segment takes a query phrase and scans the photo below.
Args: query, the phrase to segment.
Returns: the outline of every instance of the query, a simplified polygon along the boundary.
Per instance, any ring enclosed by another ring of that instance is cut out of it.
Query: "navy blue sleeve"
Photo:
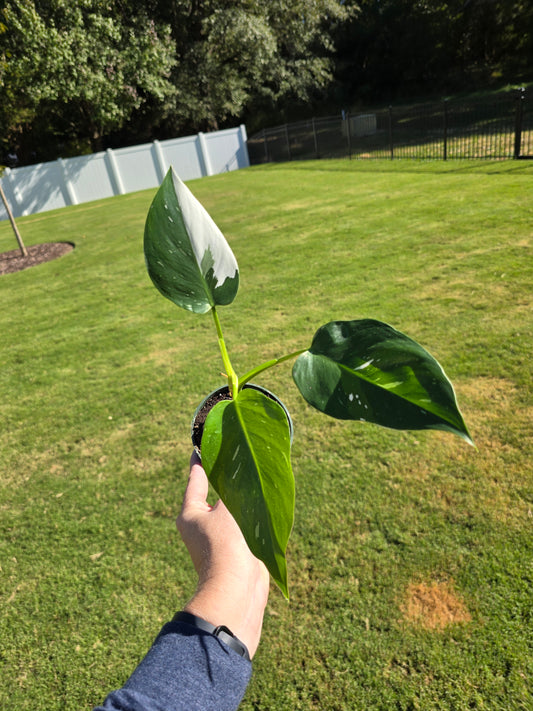
[[[94,711],[212,711],[235,711],[240,704],[251,676],[251,663],[214,636],[182,622],[170,622],[164,626],[148,653],[122,688],[109,694],[102,706],[97,707]]]

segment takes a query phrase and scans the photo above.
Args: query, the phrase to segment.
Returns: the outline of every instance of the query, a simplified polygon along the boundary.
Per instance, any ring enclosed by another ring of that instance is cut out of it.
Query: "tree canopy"
[[[30,0],[6,1],[1,11],[0,40],[1,101],[0,116],[3,132],[16,141],[16,133],[34,130],[38,137],[47,132],[61,136],[62,141],[87,138],[97,147],[103,135],[121,128],[134,111],[142,110],[145,105],[158,105],[163,112],[175,89],[168,78],[175,61],[174,44],[168,27],[157,23],[142,9],[134,14],[117,12],[115,7],[102,0],[49,0],[45,2]]]
[[[533,78],[533,4],[527,0],[453,0],[449,2],[433,2],[421,0],[347,0],[347,4],[356,10],[341,27],[337,37],[337,78],[343,88],[344,96],[391,100],[404,96],[420,95],[428,92],[483,88],[492,82],[505,80],[515,82]]]

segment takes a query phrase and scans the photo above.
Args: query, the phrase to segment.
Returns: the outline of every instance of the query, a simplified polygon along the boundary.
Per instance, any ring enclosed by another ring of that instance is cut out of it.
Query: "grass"
[[[439,359],[456,386],[460,404],[478,450],[445,433],[404,433],[330,420],[307,407],[290,381],[290,365],[281,366],[260,380],[286,401],[296,426],[293,459],[297,489],[296,522],[289,548],[290,604],[273,587],[253,677],[242,706],[246,711],[295,709],[530,710],[533,706],[533,628],[532,315],[531,201],[533,165],[526,162],[432,163],[326,161],[265,166],[190,182],[190,187],[210,211],[234,248],[242,272],[237,302],[220,314],[233,362],[239,373],[256,363],[308,344],[317,327],[332,319],[371,317],[387,321],[421,342]],[[177,309],[157,293],[146,276],[142,256],[142,227],[153,190],[20,219],[18,224],[26,244],[60,240],[75,241],[76,250],[54,262],[1,278],[0,466],[0,708],[47,710],[89,709],[126,679],[163,623],[184,603],[194,588],[194,571],[173,527],[187,475],[190,416],[205,393],[220,384],[220,363],[212,321]],[[0,251],[16,248],[8,222],[0,224]]]

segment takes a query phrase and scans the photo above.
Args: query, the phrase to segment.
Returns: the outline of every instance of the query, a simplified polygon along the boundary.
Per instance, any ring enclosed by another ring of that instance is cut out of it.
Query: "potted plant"
[[[453,388],[440,365],[422,346],[385,323],[374,320],[333,321],[319,328],[309,347],[265,362],[240,375],[234,371],[226,346],[218,313],[218,307],[229,305],[235,298],[239,284],[239,272],[236,259],[224,236],[209,215],[171,168],[160,186],[147,215],[144,238],[144,252],[149,275],[159,291],[178,306],[198,314],[212,313],[227,382],[221,392],[209,396],[197,412],[204,422],[200,425],[201,439],[196,441],[209,480],[238,523],[252,552],[263,561],[284,595],[288,597],[286,551],[294,516],[295,494],[290,458],[292,424],[286,410],[273,394],[250,383],[266,370],[288,360],[294,360],[292,372],[294,382],[307,402],[325,414],[341,419],[359,420],[397,429],[436,429],[449,431],[472,443],[456,401]]]

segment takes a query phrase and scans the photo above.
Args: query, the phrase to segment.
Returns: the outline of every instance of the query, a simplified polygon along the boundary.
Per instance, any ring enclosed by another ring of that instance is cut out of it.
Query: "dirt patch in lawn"
[[[452,624],[471,622],[471,616],[463,601],[458,597],[449,584],[441,582],[426,583],[418,582],[409,585],[401,608],[405,620],[429,630],[441,630]]]
[[[58,258],[74,249],[74,244],[67,242],[54,242],[32,245],[27,248],[27,256],[22,255],[20,249],[0,253],[0,275],[17,272]]]

